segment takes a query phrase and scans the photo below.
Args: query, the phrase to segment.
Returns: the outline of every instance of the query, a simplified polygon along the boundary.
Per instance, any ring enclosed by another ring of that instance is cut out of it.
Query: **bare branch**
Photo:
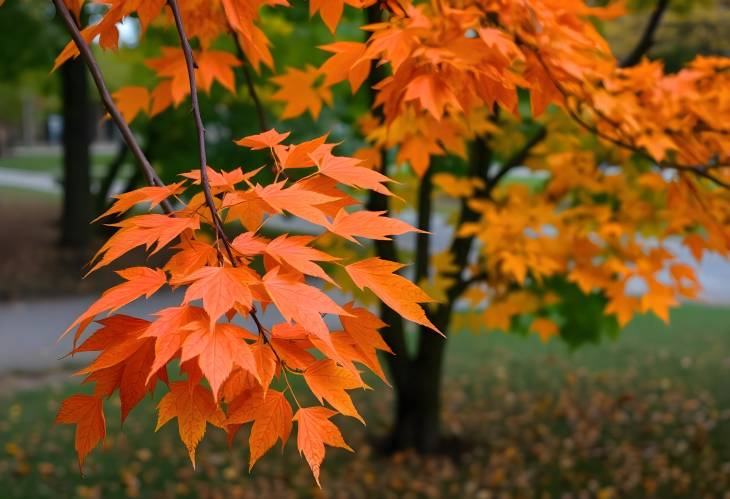
[[[99,93],[100,97],[113,121],[119,130],[124,140],[147,178],[149,185],[165,186],[145,155],[129,126],[118,109],[106,85],[102,72],[96,61],[91,49],[82,35],[72,15],[63,0],[52,0],[66,28],[77,47],[81,57],[91,74]],[[168,214],[174,210],[166,199],[162,204],[163,208]]]
[[[655,42],[654,36],[664,14],[669,6],[670,0],[658,0],[657,4],[651,15],[643,33],[637,44],[628,56],[619,64],[624,68],[633,66],[639,63],[644,55],[646,55]]]

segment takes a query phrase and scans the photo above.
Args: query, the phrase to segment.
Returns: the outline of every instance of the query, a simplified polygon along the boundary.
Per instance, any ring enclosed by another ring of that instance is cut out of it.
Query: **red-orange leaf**
[[[273,390],[264,393],[259,390],[252,390],[243,394],[241,398],[234,403],[227,420],[226,424],[243,424],[253,421],[249,441],[250,458],[249,463],[249,470],[251,470],[258,459],[276,444],[277,440],[281,440],[282,448],[288,439],[291,432],[293,415],[291,406],[282,392]]]
[[[216,324],[211,328],[207,322],[203,323],[196,322],[194,329],[186,338],[182,346],[181,363],[197,356],[200,368],[212,388],[213,396],[217,400],[220,387],[230,374],[235,364],[247,371],[258,379],[258,370],[250,347],[245,340],[257,338],[244,329],[232,324]]]
[[[106,435],[105,419],[102,399],[87,395],[78,394],[65,399],[62,403],[56,418],[56,423],[76,424],[75,448],[78,455],[79,467],[82,468],[86,456]]]
[[[102,247],[95,256],[93,260],[101,258],[88,273],[90,273],[110,263],[134,248],[144,245],[148,249],[155,245],[153,254],[160,250],[185,231],[190,229],[195,230],[199,228],[199,216],[185,217],[175,217],[158,214],[146,214],[129,218],[116,224],[109,225],[120,228]]]
[[[87,320],[92,319],[97,315],[105,311],[114,311],[144,295],[148,298],[167,282],[165,273],[159,269],[152,269],[145,267],[134,267],[116,272],[127,281],[109,289],[79,317],[71,324],[62,337],[77,325]]]
[[[331,347],[331,340],[329,336],[329,330],[321,315],[326,313],[342,315],[349,315],[330,298],[318,289],[301,282],[289,280],[275,268],[264,276],[263,281],[266,290],[286,321],[294,320],[306,330],[319,338]]]
[[[320,71],[325,74],[325,85],[332,85],[341,81],[348,79],[353,93],[355,93],[366,79],[370,71],[370,59],[364,57],[366,46],[364,43],[354,42],[335,42],[318,48],[334,53],[320,68]]]
[[[288,68],[286,73],[272,78],[275,83],[281,87],[272,97],[273,100],[286,102],[286,107],[281,115],[281,119],[296,117],[308,110],[315,120],[318,116],[323,103],[332,104],[332,94],[330,89],[318,84],[320,73],[317,69],[311,66],[307,66],[304,71],[294,68]]]
[[[136,86],[128,86],[120,89],[112,95],[119,110],[126,122],[131,123],[139,113],[147,113],[149,109],[150,99],[150,93],[146,87]]]
[[[265,252],[281,264],[285,264],[290,266],[304,274],[320,278],[336,285],[332,279],[327,275],[321,267],[314,263],[316,261],[335,261],[339,259],[314,248],[307,246],[314,238],[310,236],[293,236],[281,235],[267,244],[265,248]]]
[[[163,186],[152,186],[144,187],[114,196],[117,200],[108,210],[94,220],[95,221],[113,214],[120,214],[126,212],[135,205],[142,202],[149,202],[151,208],[154,208],[170,196],[178,194],[184,190],[181,183],[176,183]]]
[[[327,225],[329,231],[351,241],[356,242],[355,236],[371,239],[382,240],[391,240],[389,236],[400,235],[411,232],[423,232],[407,223],[397,219],[384,216],[385,211],[357,211],[353,213],[349,213],[343,209],[339,211],[332,223]]]
[[[290,134],[290,132],[282,133],[277,132],[274,128],[267,131],[253,135],[247,136],[235,142],[238,145],[250,148],[252,150],[256,150],[268,148],[271,148],[285,140]]]
[[[250,287],[258,282],[257,276],[252,270],[242,267],[212,267],[206,266],[194,272],[183,279],[180,283],[190,283],[185,295],[183,304],[187,304],[194,300],[202,299],[203,307],[208,314],[212,324],[237,304],[249,310],[252,305],[252,298]]]
[[[362,166],[363,162],[362,160],[355,158],[335,156],[329,153],[325,153],[318,157],[316,162],[319,169],[320,173],[337,181],[343,184],[355,187],[372,190],[385,195],[392,195],[392,193],[384,184],[391,181],[388,177],[374,170]]]
[[[288,188],[284,188],[286,182],[283,181],[278,183],[269,185],[265,187],[256,186],[255,193],[278,213],[287,211],[296,216],[312,223],[325,226],[328,222],[322,210],[316,207],[320,205],[338,200],[337,198],[304,188],[301,184],[294,184]]]

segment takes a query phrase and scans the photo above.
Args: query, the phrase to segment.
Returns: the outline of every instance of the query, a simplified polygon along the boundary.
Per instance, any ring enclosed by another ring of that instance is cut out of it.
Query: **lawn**
[[[30,153],[16,156],[0,157],[0,168],[4,168],[20,170],[24,170],[32,172],[41,172],[53,174],[54,176],[61,177],[63,170],[62,158],[60,154],[42,152],[40,153]],[[102,177],[106,171],[108,164],[112,161],[113,155],[106,153],[94,153],[91,157],[92,171],[94,177]],[[127,170],[131,172],[131,167],[129,164]]]
[[[687,305],[674,312],[670,328],[650,316],[636,319],[616,342],[585,347],[573,353],[557,341],[542,345],[539,340],[496,333],[478,337],[463,332],[450,339],[443,413],[445,429],[468,444],[458,460],[438,456],[423,458],[408,453],[379,458],[373,449],[371,436],[384,433],[389,417],[391,391],[380,385],[356,397],[369,426],[339,417],[344,434],[356,453],[329,450],[322,472],[323,491],[316,489],[305,463],[298,457],[292,437],[283,455],[273,452],[258,463],[250,475],[240,436],[229,451],[222,433],[209,427],[209,437],[199,448],[197,470],[191,468],[173,422],[154,435],[154,401],[148,400],[132,413],[121,433],[116,400],[108,402],[108,437],[102,450],[96,450],[88,459],[84,478],[78,472],[73,454],[73,428],[50,424],[61,398],[76,388],[63,377],[52,385],[7,395],[0,399],[0,489],[5,497],[279,497],[535,497],[539,492],[548,497],[721,497],[730,487],[730,390],[726,389],[730,366],[730,309]]]

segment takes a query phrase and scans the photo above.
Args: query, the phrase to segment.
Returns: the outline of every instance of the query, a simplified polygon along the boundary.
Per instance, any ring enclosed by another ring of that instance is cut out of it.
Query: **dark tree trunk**
[[[440,372],[436,366],[425,366],[415,363],[409,370],[409,380],[405,385],[397,387],[395,392],[396,396],[395,418],[388,444],[390,452],[412,449],[422,453],[433,453],[441,450],[440,411]]]
[[[392,370],[396,401],[394,425],[387,441],[387,451],[393,452],[412,448],[420,453],[453,452],[453,440],[443,433],[441,426],[441,382],[443,375],[447,339],[422,326],[419,331],[418,351],[414,357],[392,358],[390,363],[397,368]],[[450,251],[454,262],[459,271],[452,276],[456,283],[446,290],[447,300],[428,312],[429,320],[447,336],[453,310],[453,305],[467,286],[461,271],[467,266],[473,238],[454,238]],[[420,181],[418,207],[418,228],[430,232],[433,210],[433,195],[432,172],[430,168]],[[416,261],[415,282],[428,277],[430,260],[430,238],[428,233],[418,234],[416,245]],[[492,156],[483,141],[476,141],[471,155],[470,175],[485,178]],[[463,201],[459,224],[475,221],[479,218]],[[387,322],[385,314],[382,319]]]
[[[81,248],[89,242],[91,232],[89,224],[92,212],[92,200],[90,190],[90,162],[91,118],[87,76],[84,64],[79,57],[65,63],[61,69],[64,123],[63,140],[64,188],[61,230],[61,245]]]
[[[389,440],[389,452],[412,449],[422,453],[449,452],[441,427],[441,385],[447,340],[426,327],[419,330],[420,339],[419,351],[415,359],[410,359],[405,379],[395,386],[396,402],[394,425]],[[435,325],[445,333],[447,329],[451,313],[451,304],[444,304],[430,317]]]

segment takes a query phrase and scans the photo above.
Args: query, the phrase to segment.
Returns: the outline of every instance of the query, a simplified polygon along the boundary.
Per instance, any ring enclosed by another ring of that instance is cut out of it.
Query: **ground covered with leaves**
[[[16,189],[0,187],[0,226],[4,228],[0,235],[0,302],[24,299],[75,295],[96,294],[117,283],[119,279],[113,271],[104,269],[93,279],[82,279],[88,270],[86,266],[96,250],[102,243],[101,232],[97,234],[87,250],[64,248],[59,245],[61,210],[61,199],[54,195]],[[126,258],[125,265],[146,264],[145,255],[141,252],[134,252]],[[153,260],[151,264],[159,263],[159,258]]]
[[[292,438],[281,456],[275,452],[263,458],[249,475],[243,433],[229,450],[222,432],[213,430],[198,451],[198,470],[193,470],[173,424],[153,436],[156,400],[148,400],[132,412],[121,433],[117,415],[109,421],[110,431],[103,448],[89,455],[84,477],[79,474],[73,449],[73,428],[51,425],[61,399],[75,387],[65,376],[48,386],[0,396],[0,488],[4,497],[364,497],[730,497],[730,393],[725,382],[730,372],[730,310],[686,306],[675,312],[670,329],[653,319],[641,318],[632,323],[619,341],[570,352],[562,344],[496,334],[477,337],[461,332],[452,338],[449,348],[443,417],[446,431],[460,440],[462,448],[457,456],[420,457],[406,452],[384,458],[376,453],[373,436],[384,435],[389,424],[391,390],[372,382],[377,391],[360,393],[358,402],[369,426],[342,420],[344,437],[357,452],[331,451],[322,469],[323,490],[317,489],[307,468],[298,455]]]

